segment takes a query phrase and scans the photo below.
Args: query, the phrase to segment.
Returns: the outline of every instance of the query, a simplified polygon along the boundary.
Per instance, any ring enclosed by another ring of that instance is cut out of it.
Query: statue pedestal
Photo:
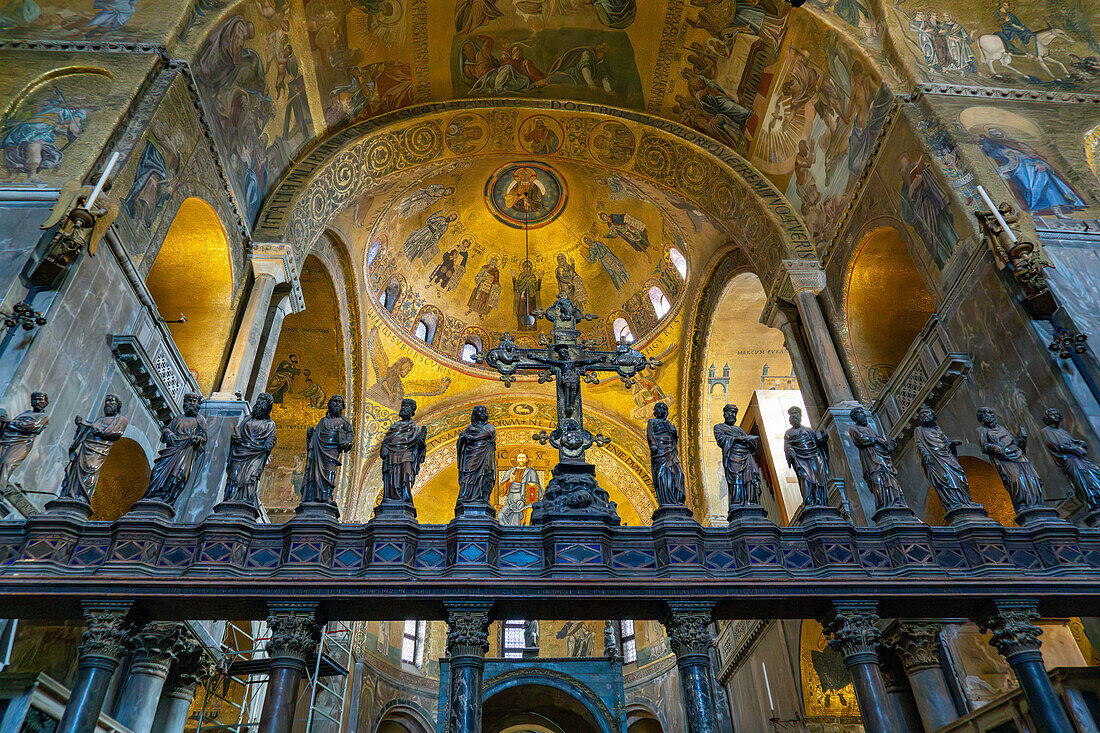
[[[1031,526],[1041,524],[1068,524],[1067,520],[1062,519],[1054,508],[1043,506],[1037,506],[1024,509],[1017,512],[1016,517],[1017,524],[1021,526]]]
[[[316,520],[325,520],[339,522],[339,510],[337,506],[334,502],[308,502],[302,501],[295,510],[296,518]]]
[[[57,516],[61,516],[79,521],[88,521],[92,517],[93,511],[89,504],[79,499],[67,498],[56,498],[46,503],[45,508],[46,512]]]
[[[260,513],[259,509],[251,502],[232,500],[227,500],[219,503],[214,507],[211,515],[207,517],[207,521],[230,520],[245,520],[254,522],[259,519]]]
[[[177,514],[171,504],[157,499],[142,499],[133,504],[131,508],[124,516],[133,519],[160,519],[168,522],[172,522]]]
[[[539,655],[539,649],[536,645],[535,647],[524,647],[522,651],[522,659],[537,659]]]
[[[410,500],[408,503],[387,498],[383,498],[380,504],[375,507],[374,512],[374,517],[380,517],[384,515],[402,517],[406,517],[415,520],[417,515],[416,509]]]
[[[803,505],[798,511],[798,515],[794,523],[804,527],[823,524],[851,524],[842,517],[840,512],[837,508],[828,505],[816,506],[807,506]]]
[[[916,516],[913,510],[906,505],[893,505],[876,510],[872,516],[872,520],[876,525],[883,526],[898,524],[912,524],[919,525],[924,524]]]
[[[613,527],[622,524],[615,503],[611,501],[607,492],[598,485],[595,476],[595,466],[588,463],[570,463],[562,461],[553,470],[553,477],[548,483],[543,499],[534,505],[531,516],[531,525],[539,525],[558,520],[603,522]]]
[[[487,517],[491,519],[495,519],[495,512],[493,508],[487,501],[483,502],[470,501],[459,503],[456,508],[456,517]]]
[[[1093,528],[1100,527],[1100,509],[1094,509],[1084,516],[1084,521],[1085,525]]]
[[[655,509],[652,516],[652,523],[663,522],[678,522],[693,523],[695,522],[692,510],[685,505],[667,504],[662,504]]]
[[[952,509],[946,512],[944,518],[946,523],[951,526],[960,525],[969,523],[990,524],[997,524],[997,522],[989,517],[983,506],[976,505],[963,505]]]
[[[774,524],[768,519],[766,510],[761,505],[751,504],[736,506],[731,506],[727,514],[727,522],[729,527],[744,525]]]
[[[490,571],[496,567],[499,555],[498,548],[500,543],[501,527],[491,515],[481,514],[459,514],[447,526],[447,565],[465,570]]]

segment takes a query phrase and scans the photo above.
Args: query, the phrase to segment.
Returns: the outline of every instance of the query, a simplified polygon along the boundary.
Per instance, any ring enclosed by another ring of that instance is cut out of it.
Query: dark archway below
[[[600,733],[601,728],[592,715],[580,701],[563,691],[552,687],[535,684],[526,684],[505,689],[486,700],[483,707],[483,733],[501,733],[512,730],[522,730],[524,726],[530,726],[534,730],[543,730],[559,733]]]

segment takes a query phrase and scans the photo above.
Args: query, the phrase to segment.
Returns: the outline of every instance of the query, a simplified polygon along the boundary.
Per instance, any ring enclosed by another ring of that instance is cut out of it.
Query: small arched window
[[[429,344],[431,340],[429,332],[430,331],[428,323],[424,319],[420,319],[417,323],[414,333],[415,338]]]
[[[679,273],[681,277],[686,279],[687,267],[687,261],[684,255],[677,249],[673,247],[674,248],[670,248],[669,255],[674,266]]]
[[[652,286],[649,290],[649,296],[658,319],[663,318],[671,309],[671,305],[664,293],[658,286]]]
[[[635,337],[627,321],[622,317],[617,317],[613,323],[613,331],[616,342],[629,344],[635,342]]]
[[[469,335],[466,339],[460,353],[460,358],[462,362],[472,364],[476,363],[475,356],[482,351],[482,339],[476,335]]]
[[[392,313],[397,303],[400,292],[400,283],[396,281],[391,281],[383,291],[379,294],[379,302],[386,311]]]

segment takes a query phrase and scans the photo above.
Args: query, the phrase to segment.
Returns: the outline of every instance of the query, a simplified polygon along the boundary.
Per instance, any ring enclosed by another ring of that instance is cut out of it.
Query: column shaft
[[[245,393],[252,373],[267,314],[276,281],[269,273],[257,272],[254,282],[230,355],[220,391],[232,394],[236,392]]]
[[[156,733],[183,733],[186,725],[188,714],[200,682],[213,674],[214,665],[206,659],[203,647],[196,642],[184,645],[177,659],[172,665],[161,696],[154,720],[153,729]]]
[[[1041,631],[1033,622],[1039,618],[1037,602],[1025,601],[998,601],[993,603],[978,623],[982,631],[991,633],[991,644],[1009,663],[1016,675],[1029,705],[1029,714],[1035,724],[1037,733],[1075,733],[1060,699],[1054,690],[1045,669],[1040,651],[1040,641]]]
[[[321,627],[316,618],[314,609],[298,607],[289,609],[273,608],[267,622],[271,635],[267,648],[270,665],[267,687],[258,728],[259,733],[290,733],[294,724],[298,687],[307,669],[307,661],[319,653],[318,646],[321,635]]]
[[[855,601],[835,601],[830,612],[820,621],[831,647],[843,656],[845,664],[851,674],[862,718],[865,733],[891,733],[900,729],[900,724],[895,725],[891,714],[892,706],[887,696],[879,668],[877,650],[880,636],[875,602]]]
[[[78,652],[78,671],[59,725],[56,733],[94,733],[112,677],[124,652],[127,627],[126,619],[130,603],[97,606],[89,605],[84,609],[85,629]]]
[[[955,721],[959,716],[939,659],[939,638],[941,626],[937,623],[902,621],[891,626],[886,635],[887,642],[897,655],[905,671],[925,732],[931,733]]]
[[[153,730],[157,733],[184,733],[188,715],[196,693],[196,686],[190,687],[176,687],[163,693],[154,718]]]
[[[795,301],[816,366],[819,379],[830,404],[854,400],[853,394],[828,327],[816,296],[812,290],[801,290],[795,294]]]
[[[170,666],[178,654],[181,641],[182,626],[175,623],[149,622],[131,638],[134,654],[128,675],[124,681],[118,702],[116,719],[135,733],[150,733]]]
[[[482,733],[482,686],[485,657],[488,647],[489,606],[447,607],[447,655],[450,661],[450,682],[448,694],[448,720],[446,728],[447,733]]]
[[[265,389],[269,378],[283,323],[287,314],[292,312],[290,296],[285,296],[275,309],[263,343],[263,353],[259,355],[254,381],[248,397],[252,400]]]
[[[670,604],[664,623],[673,651],[676,655],[688,733],[718,733],[718,727],[709,650],[712,643],[710,628],[712,622],[711,607],[694,604]]]
[[[813,367],[803,350],[796,323],[782,313],[778,313],[774,322],[784,335],[786,349],[790,355],[795,375],[798,381],[800,390],[804,392],[804,397],[808,398],[817,392],[816,384],[817,380],[813,375]],[[811,424],[816,426],[820,420],[821,413],[814,399],[803,399],[806,405],[807,415]]]

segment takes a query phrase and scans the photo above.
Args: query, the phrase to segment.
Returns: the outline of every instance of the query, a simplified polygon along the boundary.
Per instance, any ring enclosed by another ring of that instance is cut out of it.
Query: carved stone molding
[[[842,655],[846,664],[850,666],[858,664],[877,663],[878,659],[877,649],[881,635],[877,624],[879,620],[876,610],[877,604],[873,602],[852,601],[836,601],[830,610],[821,620],[821,624],[827,637],[830,647]]]
[[[925,83],[919,86],[920,93],[943,96],[979,97],[989,99],[1011,99],[1023,101],[1048,101],[1074,103],[1100,103],[1100,95],[1083,92],[1074,92],[1070,91],[1058,92],[1029,89],[1009,88],[995,88],[987,86]]]
[[[254,274],[258,277],[262,275],[270,276],[276,283],[289,283],[291,287],[289,298],[292,312],[299,313],[305,309],[305,302],[298,275],[298,263],[293,249],[290,245],[282,243],[254,243],[250,260]]]
[[[1041,629],[1034,624],[1039,615],[1036,601],[995,601],[987,610],[984,616],[976,620],[982,633],[989,632],[992,636],[990,643],[1010,664],[1041,660],[1040,645]]]
[[[819,261],[812,259],[788,259],[782,261],[783,270],[787,273],[794,294],[806,291],[816,294],[822,291],[826,285],[826,276]]]
[[[449,657],[474,655],[484,657],[489,648],[488,632],[489,622],[489,606],[451,607],[446,608],[448,626],[446,648]]]
[[[678,660],[695,655],[707,656],[713,641],[710,627],[713,622],[712,608],[706,604],[670,604],[668,612],[663,621],[672,649]]]
[[[268,616],[267,624],[272,635],[267,645],[267,653],[270,658],[288,658],[303,662],[316,654],[322,631],[321,627],[312,611],[298,611],[294,612],[275,612]]]
[[[940,624],[928,622],[897,622],[888,628],[884,636],[885,643],[896,653],[907,673],[911,673],[925,669],[937,668],[941,665],[938,654],[939,644],[939,636],[942,628]]]
[[[51,51],[141,54],[158,54],[162,56],[166,55],[166,47],[161,44],[137,42],[71,40],[42,39],[15,39],[0,41],[0,50]]]
[[[134,664],[139,664],[168,668],[176,659],[183,648],[183,640],[184,626],[180,623],[155,621],[147,623],[130,637],[130,647],[134,654]]]
[[[83,615],[86,628],[83,633],[79,653],[81,659],[92,657],[105,658],[117,662],[125,652],[129,625],[127,619],[129,609],[127,605],[119,607],[94,607],[86,608]]]

